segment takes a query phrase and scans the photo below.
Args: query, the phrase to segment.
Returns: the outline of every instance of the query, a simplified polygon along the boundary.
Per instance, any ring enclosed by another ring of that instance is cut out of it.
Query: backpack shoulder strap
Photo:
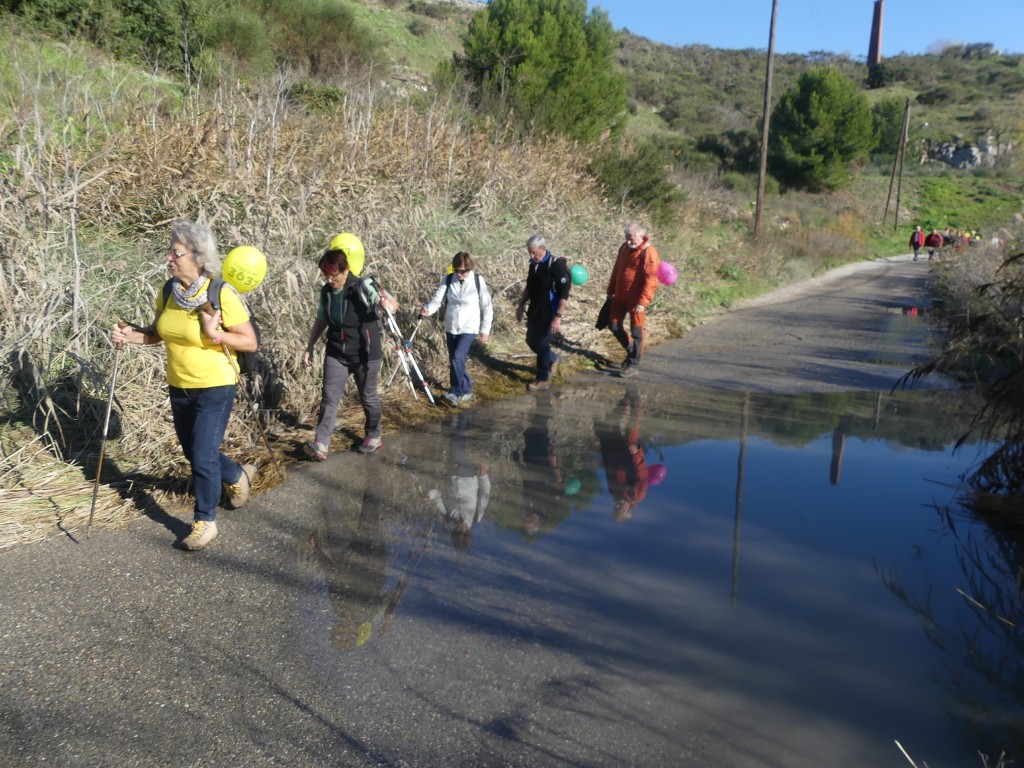
[[[165,283],[162,290],[163,302],[163,308],[166,309],[168,303],[172,293],[173,289],[173,278],[169,278]]]
[[[208,300],[216,311],[222,309],[221,292],[224,288],[225,282],[221,277],[211,277],[207,292]]]

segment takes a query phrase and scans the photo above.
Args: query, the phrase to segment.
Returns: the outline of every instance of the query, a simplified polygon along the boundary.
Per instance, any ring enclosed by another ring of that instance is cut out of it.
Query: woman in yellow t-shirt
[[[226,283],[221,293],[221,310],[207,314],[207,288],[212,277],[220,274],[221,258],[210,230],[187,220],[172,223],[170,246],[166,253],[172,288],[165,307],[163,290],[157,294],[155,320],[141,330],[126,323],[116,323],[111,334],[115,345],[165,343],[167,351],[167,377],[175,431],[192,470],[195,497],[194,520],[189,534],[180,542],[185,549],[201,550],[217,537],[216,510],[220,498],[222,481],[229,483],[230,501],[235,509],[247,503],[257,468],[253,464],[240,465],[219,451],[235,397],[237,381],[235,351],[255,351],[258,342],[241,297]]]

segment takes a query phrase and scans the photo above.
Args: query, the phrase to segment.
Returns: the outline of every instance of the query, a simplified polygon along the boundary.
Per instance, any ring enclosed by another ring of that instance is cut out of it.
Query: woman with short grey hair
[[[195,498],[194,521],[189,532],[179,544],[189,550],[203,549],[218,536],[216,514],[223,484],[227,484],[231,504],[237,508],[248,502],[257,469],[253,464],[240,465],[220,451],[235,397],[237,382],[235,353],[256,351],[257,338],[242,298],[226,286],[221,292],[220,309],[214,310],[206,294],[212,278],[220,274],[221,260],[213,235],[206,227],[189,221],[175,221],[171,226],[170,246],[164,253],[171,276],[169,289],[157,293],[155,317],[150,325],[142,329],[120,321],[113,326],[111,337],[115,345],[164,343],[167,351],[166,373],[175,432],[191,467]]]

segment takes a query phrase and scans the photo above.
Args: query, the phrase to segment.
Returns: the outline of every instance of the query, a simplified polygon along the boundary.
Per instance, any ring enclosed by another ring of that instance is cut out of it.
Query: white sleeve
[[[427,310],[428,315],[433,315],[440,307],[448,288],[447,275],[443,276],[439,285],[430,301],[425,305]]]
[[[480,335],[489,335],[492,327],[493,319],[493,307],[492,298],[483,277],[480,277],[480,304],[482,312],[480,330]]]

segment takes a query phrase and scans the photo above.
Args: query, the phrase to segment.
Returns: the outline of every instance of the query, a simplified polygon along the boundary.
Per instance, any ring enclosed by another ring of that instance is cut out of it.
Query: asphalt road
[[[596,628],[573,626],[571,611],[557,631],[542,635],[532,620],[543,596],[514,564],[494,563],[508,570],[505,589],[475,588],[470,578],[458,608],[402,617],[383,639],[337,653],[328,638],[340,630],[323,625],[323,576],[307,545],[331,509],[374,487],[399,502],[417,482],[408,458],[419,450],[409,436],[391,436],[379,455],[338,454],[323,464],[294,467],[284,485],[221,517],[222,537],[205,553],[185,553],[171,546],[186,522],[170,516],[141,518],[126,531],[96,533],[88,540],[58,537],[0,555],[0,766],[286,766],[809,765],[830,759],[827,742],[816,755],[750,759],[744,733],[726,721],[699,721],[679,735],[679,714],[692,706],[683,690],[659,690],[659,681],[632,675],[628,663],[600,671],[558,648],[565,638],[581,639]],[[899,259],[844,268],[824,278],[773,294],[711,319],[683,339],[651,349],[643,365],[644,382],[670,381],[692,387],[777,392],[891,388],[904,371],[927,353],[928,336],[917,319],[927,286],[927,266]],[[545,562],[543,568],[556,574],[565,564]]]

